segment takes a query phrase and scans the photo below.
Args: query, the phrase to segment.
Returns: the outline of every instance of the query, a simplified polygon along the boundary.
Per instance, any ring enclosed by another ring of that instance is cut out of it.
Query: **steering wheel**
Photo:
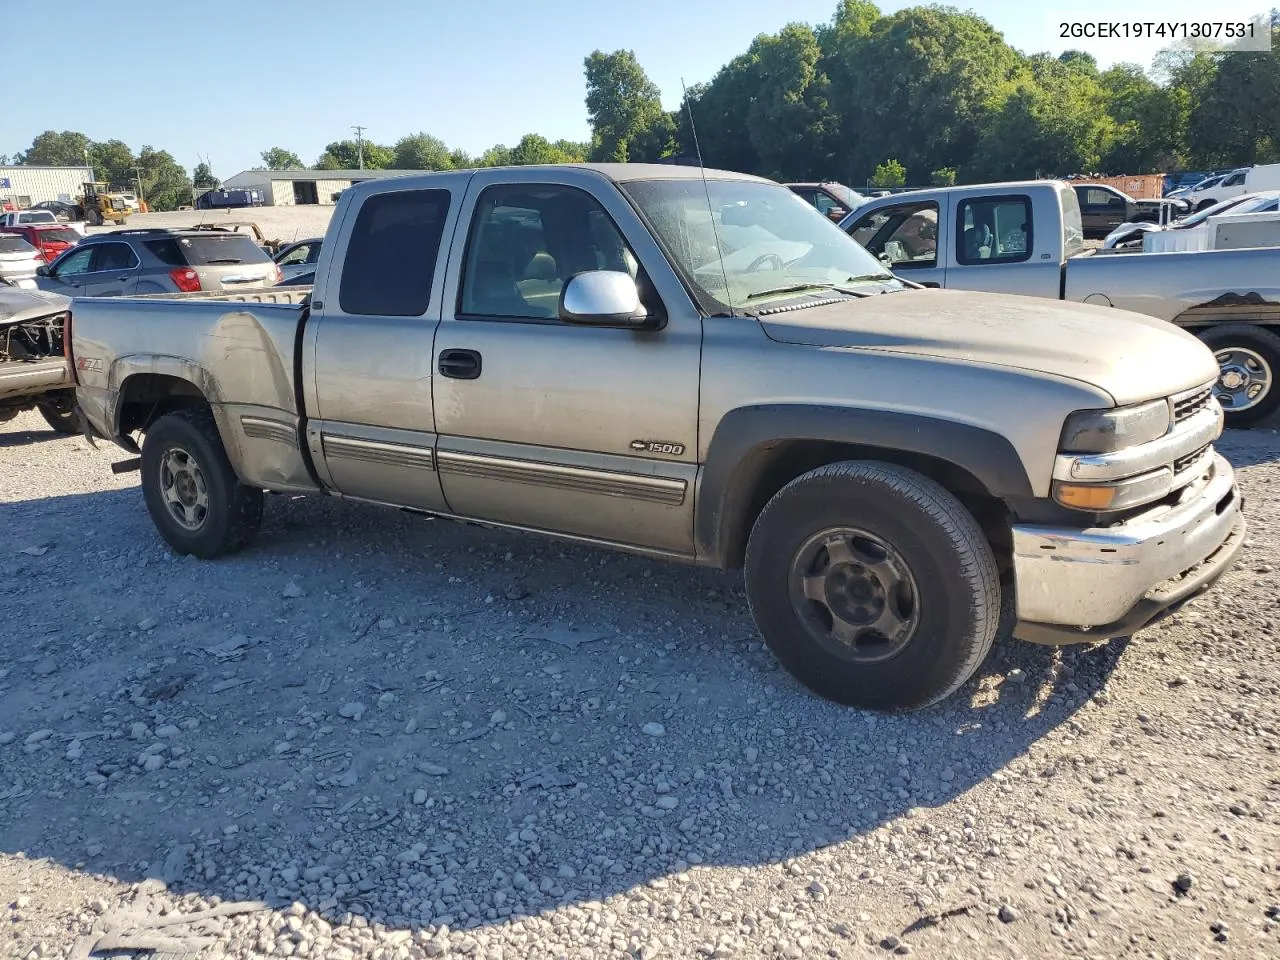
[[[782,270],[784,266],[782,259],[778,254],[770,252],[762,255],[753,260],[747,268],[747,272],[755,272],[761,269],[765,264],[772,263],[770,269],[775,271]]]

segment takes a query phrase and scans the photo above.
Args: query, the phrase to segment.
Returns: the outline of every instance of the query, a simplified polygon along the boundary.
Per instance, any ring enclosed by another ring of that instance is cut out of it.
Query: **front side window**
[[[558,318],[559,296],[565,284],[575,273],[602,270],[625,272],[639,280],[638,262],[614,223],[598,202],[586,192],[565,186],[520,184],[489,187],[480,195],[474,214],[463,275],[459,311],[464,316],[545,319]]]
[[[57,276],[62,277],[82,275],[89,272],[94,252],[93,247],[85,247],[70,254],[60,261],[55,272]]]
[[[737,308],[752,308],[822,288],[871,283],[901,286],[871,254],[810,205],[799,202],[788,188],[775,184],[745,180],[695,179],[639,180],[620,184],[657,236],[705,312],[718,313]]]
[[[353,315],[390,316],[421,316],[428,306],[439,249],[450,202],[449,190],[424,189],[388,192],[367,197],[361,205],[349,240],[341,274],[339,300],[342,312]]]
[[[934,267],[937,263],[938,205],[932,201],[905,203],[880,209],[854,224],[851,235],[878,258],[888,261],[894,269]]]
[[[957,262],[967,265],[1020,262],[1029,259],[1031,248],[1031,204],[1029,198],[1018,196],[964,200],[959,204],[957,214]]]

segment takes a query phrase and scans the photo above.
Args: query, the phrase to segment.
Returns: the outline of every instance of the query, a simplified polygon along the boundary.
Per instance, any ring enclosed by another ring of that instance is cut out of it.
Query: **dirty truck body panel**
[[[1021,636],[1056,643],[1132,630],[1216,581],[1237,547],[1243,523],[1230,465],[1212,451],[1223,414],[1207,390],[1218,371],[1211,353],[1186,332],[1130,313],[949,290],[914,290],[887,276],[835,226],[777,184],[736,174],[667,166],[567,165],[442,173],[359,184],[342,193],[321,251],[314,286],[293,303],[161,298],[74,301],[72,338],[80,404],[94,431],[134,451],[154,406],[169,410],[207,403],[237,480],[247,489],[320,492],[722,567],[741,566],[762,509],[823,464],[869,461],[931,477],[978,518],[1017,601]],[[1169,602],[1148,595],[1156,583],[1196,568]],[[1133,445],[1111,450],[1113,421],[1132,417]],[[1076,449],[1063,447],[1064,430],[1084,415],[1084,424]],[[1098,507],[1099,484],[1131,506]],[[603,313],[575,313],[585,304],[615,304]],[[1176,532],[1178,549],[1159,545]]]

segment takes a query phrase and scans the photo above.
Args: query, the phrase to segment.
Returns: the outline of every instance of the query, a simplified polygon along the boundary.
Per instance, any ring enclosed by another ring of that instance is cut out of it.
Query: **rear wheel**
[[[1248,427],[1272,415],[1280,406],[1280,385],[1275,382],[1280,369],[1280,336],[1263,327],[1244,323],[1231,323],[1211,328],[1199,334],[1199,338],[1214,351],[1220,373],[1214,392],[1224,411],[1226,425],[1230,427]]]
[[[746,552],[746,587],[753,615],[769,647],[792,674],[819,695],[839,703],[878,710],[905,710],[925,707],[950,695],[972,675],[991,648],[1001,607],[998,574],[991,550],[975,520],[953,495],[925,476],[893,464],[848,460],[818,468],[789,483],[770,500],[755,523]]]
[[[142,487],[148,510],[158,531],[176,552],[207,559],[238,550],[252,541],[262,521],[263,491],[243,485],[231,467],[210,410],[180,410],[160,417],[146,432],[142,449]]]
[[[62,434],[71,435],[83,433],[82,423],[75,409],[73,394],[58,394],[37,401],[37,408],[48,425],[55,431]]]

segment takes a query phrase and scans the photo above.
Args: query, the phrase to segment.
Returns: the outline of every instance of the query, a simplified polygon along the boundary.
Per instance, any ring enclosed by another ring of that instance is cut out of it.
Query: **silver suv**
[[[267,252],[245,235],[231,232],[177,230],[154,228],[115,231],[87,237],[39,271],[36,281],[40,289],[69,296],[124,296],[153,293],[227,292],[269,286],[281,280],[280,271]]]

